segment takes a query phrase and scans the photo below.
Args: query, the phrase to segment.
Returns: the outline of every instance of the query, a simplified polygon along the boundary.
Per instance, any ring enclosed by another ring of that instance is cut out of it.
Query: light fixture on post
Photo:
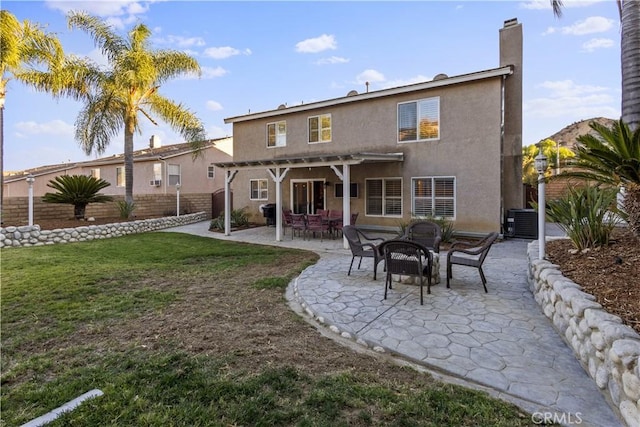
[[[539,259],[541,260],[545,258],[545,245],[546,235],[545,231],[546,213],[545,190],[545,174],[548,164],[548,158],[543,154],[542,147],[542,143],[539,144],[539,152],[534,161],[536,169],[538,173],[538,232],[539,254]]]
[[[182,184],[178,183],[176,185],[176,201],[177,205],[176,216],[180,216],[180,191],[181,185]]]
[[[28,224],[29,226],[33,226],[33,185],[35,181],[35,177],[31,174],[30,174],[26,176],[26,181],[28,184]]]

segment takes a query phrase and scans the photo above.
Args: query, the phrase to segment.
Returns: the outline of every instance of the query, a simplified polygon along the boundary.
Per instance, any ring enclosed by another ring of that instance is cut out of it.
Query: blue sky
[[[394,2],[334,1],[312,2],[294,1],[266,2],[178,1],[51,1],[2,1],[2,8],[11,11],[18,19],[40,24],[58,35],[66,52],[104,62],[87,33],[67,28],[66,13],[70,10],[83,10],[106,21],[124,33],[140,21],[152,30],[152,48],[185,50],[197,59],[203,70],[202,78],[179,78],[163,85],[159,92],[193,110],[205,124],[210,139],[233,134],[223,118],[272,109],[281,104],[294,105],[345,96],[350,90],[366,91],[365,81],[370,83],[369,91],[429,80],[441,72],[450,76],[499,67],[498,32],[506,19],[517,18],[524,28],[524,58],[523,145],[533,144],[576,121],[599,116],[620,118],[620,39],[618,10],[615,1],[565,1],[564,15],[559,19],[553,16],[549,1],[398,1]],[[114,138],[104,154],[86,156],[74,139],[74,123],[81,104],[70,100],[57,100],[12,81],[8,87],[4,118],[4,171],[15,171],[44,165],[89,160],[123,152],[123,134]],[[164,123],[155,126],[143,119],[143,133],[135,136],[135,150],[147,147],[151,135],[158,135],[164,145],[185,142]]]

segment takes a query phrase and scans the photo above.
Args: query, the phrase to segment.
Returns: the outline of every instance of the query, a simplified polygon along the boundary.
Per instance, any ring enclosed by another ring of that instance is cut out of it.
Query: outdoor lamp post
[[[31,174],[30,174],[26,176],[26,181],[28,184],[28,225],[31,226],[33,225],[33,185],[35,181],[35,177]]]
[[[542,260],[545,256],[545,219],[546,213],[545,190],[545,179],[544,174],[548,165],[547,158],[542,151],[542,144],[539,147],[539,153],[535,158],[535,167],[538,173],[538,229],[539,251],[539,259]]]
[[[176,193],[177,199],[176,197],[177,208],[177,212],[176,216],[180,216],[180,191],[181,185],[182,184],[178,183],[176,185]]]

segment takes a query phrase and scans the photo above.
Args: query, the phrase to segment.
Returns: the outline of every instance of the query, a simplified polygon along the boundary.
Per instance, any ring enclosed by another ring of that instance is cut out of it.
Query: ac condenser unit
[[[506,237],[522,238],[529,239],[536,239],[538,236],[537,212],[533,209],[509,209],[507,213],[505,220],[504,228],[505,232],[504,233]]]

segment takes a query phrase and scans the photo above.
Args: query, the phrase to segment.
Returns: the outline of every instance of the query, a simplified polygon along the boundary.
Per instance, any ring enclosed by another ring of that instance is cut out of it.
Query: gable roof
[[[22,180],[28,175],[39,176],[68,170],[81,167],[96,167],[100,166],[124,163],[124,154],[117,154],[111,156],[80,162],[75,162],[47,165],[16,172],[5,172],[4,181],[6,183]],[[145,148],[133,151],[133,163],[160,160],[165,160],[179,156],[192,153],[196,151],[190,143],[181,143],[153,148]],[[217,143],[232,138],[230,137],[206,140],[202,145],[201,150],[215,147]]]
[[[287,114],[338,105],[357,102],[399,94],[404,94],[434,88],[482,80],[488,78],[503,77],[513,74],[513,65],[471,73],[450,77],[443,75],[438,75],[436,79],[430,81],[359,94],[351,92],[347,95],[348,96],[321,101],[289,107],[281,106],[277,109],[227,118],[223,119],[225,123],[234,123],[270,117],[280,116]]]

